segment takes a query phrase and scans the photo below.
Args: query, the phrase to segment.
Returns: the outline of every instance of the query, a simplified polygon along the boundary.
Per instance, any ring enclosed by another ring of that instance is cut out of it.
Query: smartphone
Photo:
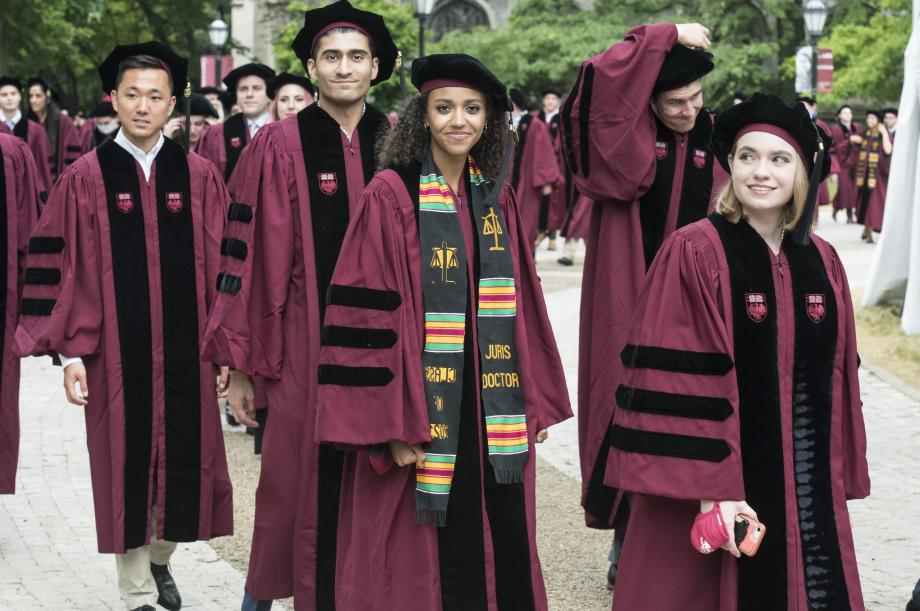
[[[734,534],[735,538],[735,542],[740,552],[745,555],[750,557],[756,554],[765,535],[766,527],[755,519],[749,516],[742,514],[738,514],[735,518]]]

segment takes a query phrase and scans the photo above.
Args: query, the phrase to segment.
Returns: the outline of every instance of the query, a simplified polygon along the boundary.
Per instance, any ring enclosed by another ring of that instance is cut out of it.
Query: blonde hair
[[[796,153],[795,158],[795,175],[793,187],[793,200],[785,206],[785,219],[784,226],[787,231],[791,231],[795,229],[802,215],[806,201],[809,185],[808,173],[800,157]],[[730,178],[718,197],[715,208],[715,212],[721,215],[731,222],[736,223],[745,217],[742,204],[733,188],[733,182]],[[735,146],[730,153],[732,158],[735,153]]]

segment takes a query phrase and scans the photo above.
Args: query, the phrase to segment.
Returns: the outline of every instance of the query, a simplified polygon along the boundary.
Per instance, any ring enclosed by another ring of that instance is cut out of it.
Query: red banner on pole
[[[216,55],[202,55],[200,58],[201,87],[209,87],[214,86],[222,88],[222,85],[215,83],[215,65]],[[221,57],[221,81],[234,67],[234,60],[232,55],[225,55]]]
[[[818,49],[817,68],[817,93],[829,93],[832,91],[833,71],[833,54],[831,49]]]

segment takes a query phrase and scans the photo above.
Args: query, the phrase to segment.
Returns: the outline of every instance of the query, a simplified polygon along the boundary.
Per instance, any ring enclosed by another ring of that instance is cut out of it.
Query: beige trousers
[[[563,252],[564,256],[570,259],[574,262],[576,256],[577,248],[579,242],[579,238],[566,238],[564,243]]]
[[[127,554],[116,554],[116,567],[120,594],[128,610],[136,609],[145,605],[156,607],[158,596],[157,587],[149,566],[151,562],[158,565],[167,565],[177,545],[175,542],[164,541],[156,538],[157,529],[156,524],[157,510],[155,506],[150,513],[150,544],[127,550]]]

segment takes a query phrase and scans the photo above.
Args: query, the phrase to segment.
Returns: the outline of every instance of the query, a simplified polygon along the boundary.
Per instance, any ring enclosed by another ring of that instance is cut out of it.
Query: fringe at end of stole
[[[523,483],[524,479],[523,469],[508,470],[506,469],[494,469],[495,478],[498,484],[512,484]]]
[[[415,520],[419,524],[436,527],[445,527],[447,520],[447,510],[420,508],[416,508]]]

